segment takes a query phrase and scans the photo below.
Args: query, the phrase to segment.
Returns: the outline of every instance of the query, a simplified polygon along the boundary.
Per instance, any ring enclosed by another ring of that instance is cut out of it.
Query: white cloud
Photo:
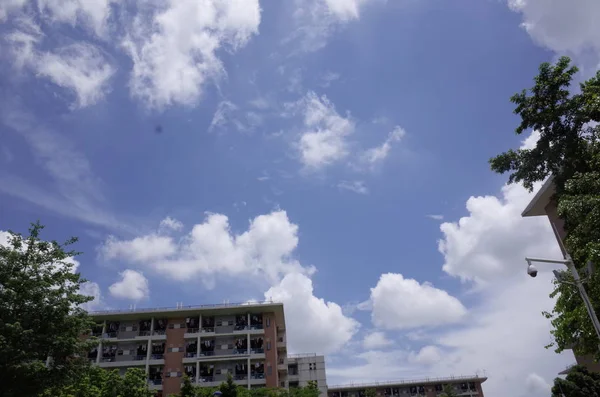
[[[182,225],[184,224],[176,219],[169,217],[167,217],[161,221],[159,227],[159,229],[168,230],[178,231],[182,229],[184,225]]]
[[[169,0],[163,9],[145,18],[139,13],[122,44],[132,58],[133,66],[130,82],[130,89],[133,96],[140,99],[150,107],[160,108],[174,104],[194,105],[202,95],[204,85],[207,80],[219,77],[224,71],[216,52],[225,45],[233,51],[244,46],[253,34],[257,34],[260,21],[260,8],[258,0],[236,0],[232,1],[220,0]]]
[[[600,55],[600,27],[597,22],[600,15],[600,2],[593,0],[579,0],[576,6],[568,2],[557,0],[542,1],[530,0],[508,0],[508,4],[511,9],[521,14],[523,19],[522,26],[535,42],[558,53],[572,53],[578,55],[588,50],[594,51]]]
[[[450,295],[445,291],[434,287],[428,283],[421,284],[413,279],[406,279],[400,274],[389,273],[382,274],[376,286],[371,289],[370,301],[372,306],[372,320],[375,326],[387,329],[394,329],[398,330],[405,329],[436,326],[458,322],[466,316],[466,309],[458,299]]]
[[[148,280],[142,273],[128,269],[119,273],[122,279],[109,286],[109,291],[112,296],[116,298],[135,300],[135,301],[148,298],[150,293]]]
[[[406,134],[405,130],[399,126],[396,126],[389,134],[386,140],[379,146],[372,148],[366,150],[361,156],[361,161],[365,163],[370,166],[374,166],[380,163],[387,158],[392,148],[393,143],[398,142],[403,138]]]
[[[430,346],[425,346],[421,348],[419,352],[411,357],[410,360],[415,363],[425,365],[431,365],[439,362],[442,357],[442,353],[438,347],[429,345]]]
[[[501,278],[525,274],[525,256],[559,256],[556,242],[547,219],[542,217],[532,218],[522,218],[520,215],[534,195],[519,185],[504,185],[501,191],[502,197],[491,196],[469,197],[466,205],[469,215],[456,222],[444,222],[440,227],[444,236],[439,243],[439,250],[444,256],[443,270],[450,275],[457,276],[464,280],[473,280],[481,284],[496,282]]]
[[[304,121],[303,129],[297,145],[300,155],[300,160],[308,170],[317,170],[345,158],[348,154],[348,148],[347,137],[353,133],[355,128],[355,123],[349,116],[343,117],[336,111],[334,106],[325,96],[319,97],[313,92],[308,92],[302,99],[295,103],[286,105],[301,114]]]
[[[296,28],[294,32],[286,41],[293,40],[299,40],[299,47],[301,51],[315,51],[325,46],[328,38],[334,31],[342,25],[351,21],[359,19],[361,9],[365,4],[375,2],[372,0],[295,0],[294,23]]]
[[[383,381],[393,379],[422,378],[424,374],[433,377],[446,377],[452,375],[484,375],[489,378],[483,385],[484,394],[492,396],[513,395],[517,397],[548,397],[548,390],[544,388],[540,379],[552,379],[574,360],[571,351],[559,355],[543,347],[550,341],[550,324],[540,313],[544,310],[551,310],[554,302],[547,296],[553,289],[550,272],[541,273],[533,280],[522,271],[522,277],[510,282],[504,280],[480,292],[475,306],[470,309],[470,315],[457,325],[439,327],[424,337],[420,337],[418,342],[427,344],[416,352],[406,349],[386,349],[382,351],[350,352],[345,356],[341,356],[340,364],[329,366],[327,372],[329,382],[335,383]],[[526,375],[534,372],[537,376]]]
[[[73,142],[43,125],[30,113],[7,106],[0,106],[0,122],[6,126],[5,130],[17,133],[27,141],[37,161],[44,169],[53,181],[57,192],[47,192],[37,184],[33,184],[11,175],[0,174],[0,191],[18,197],[64,216],[82,220],[86,222],[117,229],[128,228],[121,220],[117,220],[115,216],[107,210],[106,200],[103,193],[103,182],[95,175],[87,158],[74,147]]]
[[[370,350],[371,349],[375,349],[385,347],[391,345],[393,342],[387,338],[384,332],[378,331],[372,331],[364,336],[362,346],[363,344],[364,349]]]
[[[165,258],[176,253],[177,247],[172,237],[153,234],[139,237],[130,240],[122,241],[113,236],[109,237],[100,250],[106,259],[112,259],[119,258],[133,262],[146,262]]]
[[[177,242],[170,236],[163,236],[152,234],[135,238],[131,240],[119,240],[113,237],[107,240],[101,251],[107,259],[122,259],[141,264],[167,277],[178,280],[188,280],[201,274],[209,286],[211,276],[220,275],[262,274],[272,283],[278,282],[281,276],[290,272],[299,272],[310,274],[315,270],[311,267],[304,267],[291,257],[298,243],[298,226],[290,222],[285,211],[275,211],[268,214],[258,216],[251,221],[248,230],[240,234],[233,233],[230,229],[228,217],[221,214],[208,214],[204,223],[194,225],[191,231]]]
[[[352,192],[360,194],[367,194],[369,193],[368,189],[363,181],[342,181],[336,186],[340,189],[343,190],[353,191]]]
[[[92,1],[78,0],[37,0],[38,8],[46,18],[54,22],[66,23],[74,26],[78,24],[83,26],[94,32],[97,36],[104,37],[108,29],[107,25],[111,12],[111,5],[115,0],[96,0]]]
[[[540,394],[544,393],[548,396],[551,391],[551,385],[542,377],[535,373],[530,373],[527,377],[525,381],[527,389],[530,393],[535,394]]]
[[[72,93],[75,98],[74,107],[84,107],[94,104],[103,99],[109,90],[109,82],[115,70],[107,60],[105,55],[96,47],[86,42],[78,42],[49,51],[42,51],[37,48],[42,42],[44,36],[39,27],[33,23],[31,19],[21,18],[18,22],[19,28],[6,37],[11,47],[15,65],[20,68],[25,67],[31,69],[36,76],[46,78],[54,84]]]
[[[71,91],[76,95],[76,107],[85,107],[93,104],[104,98],[108,90],[108,83],[115,70],[96,47],[86,43],[76,43],[60,48],[53,53],[46,52],[40,53],[34,67],[37,75],[46,77],[55,84]]]
[[[339,350],[349,341],[359,328],[359,322],[343,314],[341,306],[333,302],[327,302],[323,299],[314,296],[312,281],[305,275],[297,273],[290,273],[285,276],[278,285],[272,287],[265,294],[265,299],[284,303],[287,327],[287,338],[290,351],[298,353],[305,352],[315,352],[327,354]]]
[[[4,0],[0,5],[0,22],[6,21],[8,15],[16,10],[19,10],[26,4],[27,0]]]
[[[78,0],[3,0],[0,6],[0,22],[5,21],[10,14],[21,13],[24,7],[29,5],[39,11],[41,18],[51,23],[62,23],[74,26],[79,25],[90,31],[100,37],[106,37],[108,26],[108,21],[111,15],[111,4],[115,2],[112,0],[96,0],[92,1]]]
[[[100,287],[97,283],[93,282],[86,282],[80,286],[80,294],[93,297],[91,301],[84,303],[81,307],[88,311],[94,311],[106,309],[106,305],[103,299]]]
[[[431,219],[440,221],[444,219],[444,216],[440,214],[429,214],[425,216]]]

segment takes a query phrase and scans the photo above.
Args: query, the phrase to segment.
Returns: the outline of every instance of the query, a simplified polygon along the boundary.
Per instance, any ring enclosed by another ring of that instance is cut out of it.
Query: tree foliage
[[[445,385],[444,385],[442,393],[440,397],[458,397],[458,393],[457,393],[455,388],[451,385],[447,384]]]
[[[92,299],[79,293],[80,286],[84,281],[78,273],[73,272],[73,264],[69,259],[78,253],[71,251],[65,251],[66,247],[75,242],[74,237],[63,244],[53,241],[49,242],[39,239],[43,225],[36,223],[30,227],[28,238],[10,231],[7,246],[0,245],[0,382],[3,396],[16,397],[37,395],[49,387],[58,387],[75,382],[88,365],[85,359],[78,357],[78,353],[86,352],[90,344],[80,337],[94,325],[90,318],[80,305]]]
[[[596,76],[581,84],[577,93],[571,93],[570,88],[573,77],[577,72],[577,68],[571,65],[569,58],[563,57],[554,65],[547,63],[541,65],[533,87],[515,95],[510,100],[516,104],[515,113],[521,117],[521,122],[516,130],[517,135],[533,129],[539,133],[539,139],[533,148],[510,150],[490,159],[491,169],[499,173],[509,172],[509,183],[522,183],[525,188],[532,190],[535,183],[539,182],[552,175],[556,192],[553,197],[558,207],[558,214],[565,222],[566,237],[565,245],[578,269],[584,269],[588,262],[600,264],[600,124],[600,71]],[[558,298],[552,313],[543,313],[552,321],[554,341],[550,346],[555,346],[557,352],[572,347],[577,354],[599,354],[597,337],[582,300],[574,286],[555,282],[555,289],[550,296]],[[600,308],[600,272],[596,272],[589,278],[586,288],[597,313]]]
[[[145,371],[137,368],[128,368],[124,376],[120,376],[119,371],[114,369],[110,371],[94,366],[90,366],[84,372],[80,378],[75,382],[65,386],[49,388],[39,397],[152,397],[153,393],[148,388]]]
[[[552,397],[596,397],[600,396],[600,374],[589,372],[584,366],[574,366],[567,375],[566,379],[556,378],[552,390]]]

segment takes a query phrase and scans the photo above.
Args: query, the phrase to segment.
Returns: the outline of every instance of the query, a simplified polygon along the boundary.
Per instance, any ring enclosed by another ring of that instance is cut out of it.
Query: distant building
[[[564,255],[563,241],[566,236],[566,231],[564,227],[564,220],[559,217],[557,210],[557,203],[552,199],[555,192],[555,186],[553,182],[553,177],[549,177],[522,213],[522,217],[543,216],[547,216],[553,228],[555,236]],[[593,355],[581,356],[574,355],[578,365],[582,365],[594,372],[600,372],[600,363],[594,361]],[[569,371],[562,371],[561,374]]]
[[[231,374],[237,384],[250,388],[259,387],[285,387],[288,382],[288,368],[283,303],[264,303],[232,305],[228,304],[180,307],[173,309],[163,308],[98,312],[90,313],[98,324],[93,334],[100,338],[98,346],[89,353],[88,359],[103,368],[118,368],[122,374],[129,367],[145,369],[150,387],[162,396],[179,393],[184,374],[194,383],[203,386],[218,386]]]
[[[288,375],[287,379],[289,388],[298,387],[306,387],[311,381],[315,381],[323,397],[327,396],[327,386],[325,366],[325,359],[323,355],[309,354],[298,354],[296,355],[288,355]]]
[[[456,392],[459,396],[470,397],[483,397],[482,383],[486,381],[487,377],[481,377],[477,376],[438,378],[429,378],[418,380],[406,380],[375,383],[355,384],[331,386],[328,387],[328,397],[366,397],[367,389],[374,389],[377,395],[381,397],[401,397],[416,396],[435,397],[441,395],[444,385],[449,385],[454,388]]]

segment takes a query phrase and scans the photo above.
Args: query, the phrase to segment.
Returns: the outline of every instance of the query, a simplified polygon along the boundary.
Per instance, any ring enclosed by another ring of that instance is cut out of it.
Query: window
[[[267,328],[270,327],[270,322],[271,324],[270,317],[267,317],[266,320],[266,326]]]
[[[267,345],[267,350],[271,350],[271,343],[269,340],[266,345]]]
[[[272,374],[272,367],[269,365],[267,368],[267,376],[271,376]]]

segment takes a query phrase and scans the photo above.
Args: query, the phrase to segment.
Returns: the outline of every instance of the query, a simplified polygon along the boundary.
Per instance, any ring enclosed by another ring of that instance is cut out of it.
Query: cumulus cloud
[[[406,134],[405,130],[399,126],[396,126],[389,134],[386,140],[380,145],[366,150],[361,156],[361,161],[367,165],[372,167],[377,165],[387,158],[389,154],[393,144],[400,141]]]
[[[169,217],[167,217],[160,222],[159,229],[166,230],[178,231],[182,229],[184,225],[182,225],[184,224],[176,219]]]
[[[355,124],[348,114],[346,117],[341,116],[326,96],[319,97],[313,92],[308,92],[304,97],[295,103],[286,106],[303,116],[303,126],[297,146],[301,161],[308,170],[317,170],[345,158],[349,154],[347,138],[355,131]]]
[[[381,276],[376,286],[371,289],[370,301],[372,310],[372,321],[378,327],[398,330],[422,327],[429,327],[459,322],[466,314],[466,309],[458,299],[452,296],[445,291],[437,288],[428,283],[420,283],[413,279],[406,279],[400,274],[388,273]]]
[[[344,315],[341,306],[333,302],[327,302],[323,299],[314,296],[312,280],[305,275],[298,273],[290,273],[283,278],[280,283],[269,289],[265,294],[265,299],[284,303],[284,307],[287,326],[287,338],[290,351],[296,353],[307,352],[330,353],[338,350],[346,344],[358,330],[360,324],[355,320]]]
[[[143,274],[134,270],[127,269],[119,273],[121,279],[113,284],[109,286],[109,291],[112,296],[116,298],[134,300],[136,301],[148,298],[150,293],[149,288],[149,282]]]
[[[393,342],[387,338],[384,332],[378,331],[372,331],[364,336],[363,341],[363,347],[368,350],[372,349],[376,349],[388,346],[392,344]]]
[[[80,286],[80,293],[83,295],[89,296],[93,298],[91,301],[84,303],[81,307],[88,311],[94,311],[106,309],[106,305],[103,298],[99,284],[92,282],[86,282]]]
[[[444,256],[443,270],[448,274],[459,277],[463,280],[470,280],[482,285],[519,274],[525,267],[524,260],[526,256],[561,256],[547,217],[524,218],[520,215],[535,195],[516,183],[502,186],[500,197],[491,195],[483,196],[471,196],[466,203],[466,208],[469,214],[456,222],[445,222],[440,226],[443,236],[438,245],[438,249]],[[520,143],[522,149],[532,149],[539,138],[539,133],[534,131]],[[537,184],[535,190],[539,189],[542,184]]]
[[[315,269],[311,267],[304,267],[291,256],[298,243],[298,226],[290,222],[285,211],[275,211],[268,214],[258,216],[251,221],[247,230],[239,235],[231,231],[227,216],[220,214],[208,214],[204,222],[193,226],[191,231],[177,242],[173,237],[154,234],[142,236],[129,240],[120,240],[111,236],[99,250],[108,259],[122,259],[143,265],[165,276],[178,280],[188,280],[197,275],[209,276],[220,275],[263,274],[272,283],[278,282],[282,275],[292,272],[311,274]]]
[[[425,346],[421,348],[419,352],[410,357],[411,361],[419,364],[430,365],[439,362],[441,358],[441,354],[440,349],[435,346],[428,345],[430,346]]]
[[[600,3],[595,0],[580,0],[575,8],[570,3],[559,0],[554,0],[541,2],[534,0],[508,0],[509,7],[522,15],[522,26],[535,42],[556,52],[580,54],[588,49],[600,53],[600,28],[597,21],[600,16]]]
[[[260,8],[258,0],[237,0],[233,1],[217,0],[168,0],[165,7],[148,16],[141,14],[137,15],[122,44],[132,59],[133,65],[130,81],[131,94],[153,108],[161,108],[173,104],[194,105],[202,95],[206,81],[220,76],[223,72],[223,67],[216,51],[223,47],[235,50],[244,46],[253,35],[257,34],[260,21]]]

